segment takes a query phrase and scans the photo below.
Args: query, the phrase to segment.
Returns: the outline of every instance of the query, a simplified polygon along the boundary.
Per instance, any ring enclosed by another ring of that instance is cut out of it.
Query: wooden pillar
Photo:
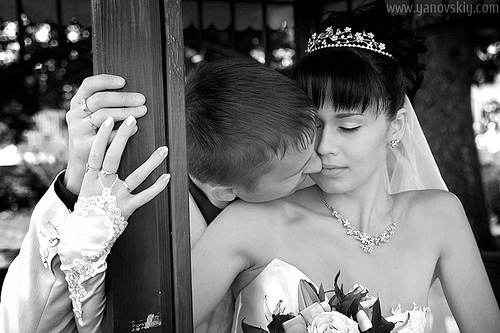
[[[95,73],[109,73],[123,76],[127,82],[125,90],[141,92],[147,96],[148,115],[138,120],[139,131],[128,144],[119,173],[122,177],[129,174],[159,146],[166,144],[169,148],[168,163],[163,165],[147,182],[148,187],[161,173],[168,171],[172,176],[168,189],[153,201],[136,212],[130,219],[127,229],[115,245],[108,261],[108,272],[106,284],[107,304],[104,327],[105,332],[133,332],[148,329],[148,332],[192,332],[190,257],[184,103],[184,80],[182,24],[180,0],[92,0],[93,26],[93,56]]]

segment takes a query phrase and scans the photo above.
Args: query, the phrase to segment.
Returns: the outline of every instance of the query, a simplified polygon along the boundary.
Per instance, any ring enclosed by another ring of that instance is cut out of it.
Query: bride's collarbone
[[[294,239],[288,239],[287,246],[280,246],[281,250],[276,252],[276,256],[301,270],[316,283],[330,284],[337,273],[340,271],[340,280],[350,287],[354,283],[366,283],[369,287],[370,281],[378,281],[382,284],[386,283],[408,285],[423,283],[429,287],[435,266],[435,260],[432,256],[432,251],[413,246],[401,245],[394,241],[374,247],[373,255],[363,252],[359,246],[359,242],[347,235],[343,234],[338,237],[331,237],[320,235],[314,238],[305,236]]]

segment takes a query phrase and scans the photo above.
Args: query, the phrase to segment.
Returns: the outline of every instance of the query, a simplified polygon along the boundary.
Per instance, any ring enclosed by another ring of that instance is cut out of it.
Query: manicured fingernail
[[[109,117],[105,120],[104,125],[106,127],[112,126],[111,125],[113,121],[113,118],[111,117]]]
[[[141,94],[137,93],[133,95],[133,101],[137,103],[144,103],[146,100],[145,96]]]
[[[160,156],[164,157],[166,156],[168,152],[168,148],[165,146],[164,146],[160,148],[159,152]]]
[[[125,84],[125,80],[123,79],[124,78],[118,77],[114,79],[114,83],[118,85],[121,85]]]
[[[170,174],[165,174],[163,177],[163,181],[166,182],[168,182],[170,180],[171,176]]]
[[[135,119],[133,116],[129,116],[126,120],[125,124],[126,126],[130,126],[134,123]]]

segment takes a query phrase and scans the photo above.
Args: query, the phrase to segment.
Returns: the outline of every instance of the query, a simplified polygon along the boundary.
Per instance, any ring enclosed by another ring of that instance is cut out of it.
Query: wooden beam
[[[104,332],[123,332],[140,331],[150,326],[148,332],[192,332],[190,257],[186,148],[185,140],[184,93],[184,59],[180,0],[92,0],[94,73],[110,73],[123,76],[127,80],[126,91],[139,91],[147,96],[148,115],[138,121],[139,131],[130,142],[124,155],[119,173],[122,177],[129,174],[159,146],[166,144],[169,148],[168,169],[172,176],[168,190],[133,215],[125,232],[116,243],[108,261],[107,292],[107,305],[104,327]],[[147,182],[148,187],[162,172],[168,171],[164,164]]]

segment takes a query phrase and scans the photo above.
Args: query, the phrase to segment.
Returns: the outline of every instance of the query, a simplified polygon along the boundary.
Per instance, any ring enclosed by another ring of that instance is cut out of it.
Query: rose
[[[308,333],[359,333],[358,324],[353,320],[349,318],[337,311],[333,311],[329,312],[324,312],[317,315],[313,320],[311,324],[308,328]]]

